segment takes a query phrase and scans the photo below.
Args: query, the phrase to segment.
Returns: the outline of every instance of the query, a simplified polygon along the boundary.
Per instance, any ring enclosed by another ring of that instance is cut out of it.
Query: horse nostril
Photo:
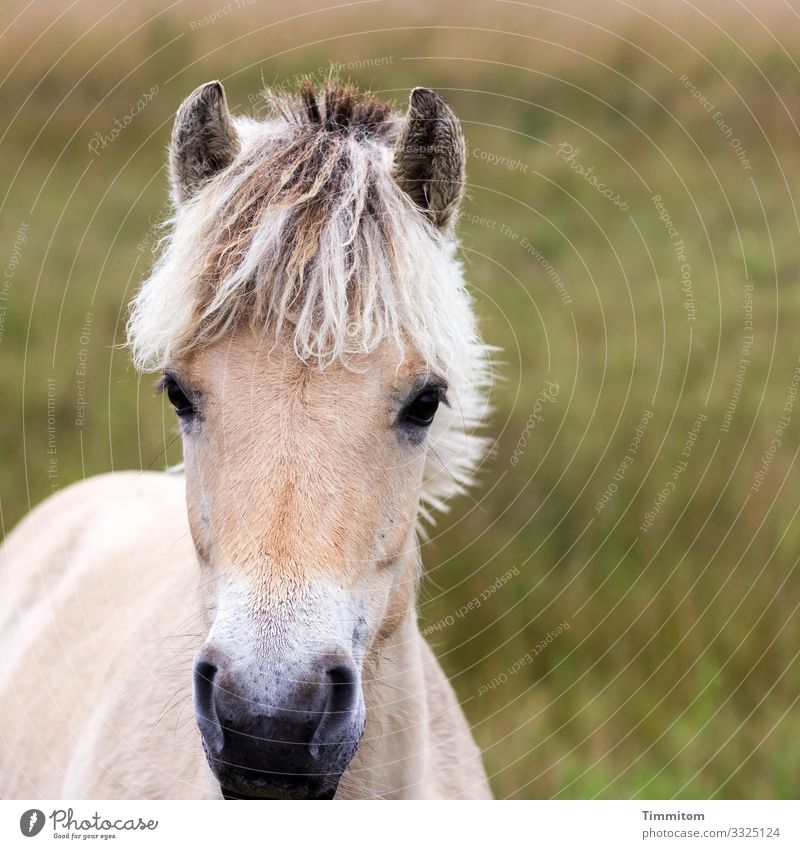
[[[318,758],[321,754],[320,747],[335,742],[338,746],[342,741],[342,733],[348,730],[358,704],[359,692],[359,681],[357,672],[354,667],[346,664],[338,664],[326,669],[327,687],[326,700],[321,719],[311,742],[312,757]]]
[[[218,670],[214,664],[202,659],[198,659],[195,664],[194,669],[194,678],[195,696],[199,701],[204,703],[208,701],[209,699],[213,701],[213,683]]]
[[[344,709],[349,711],[357,683],[357,675],[353,667],[341,664],[328,669],[326,673],[331,693],[329,700],[329,710],[335,711]]]
[[[194,707],[199,726],[207,745],[214,747],[222,747],[222,732],[220,727],[215,703],[214,690],[214,683],[218,670],[215,664],[201,658],[195,662],[193,675]]]

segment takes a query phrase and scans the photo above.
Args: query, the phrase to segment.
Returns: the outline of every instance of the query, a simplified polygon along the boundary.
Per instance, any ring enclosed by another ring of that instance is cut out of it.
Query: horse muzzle
[[[280,687],[282,692],[268,695],[269,705],[249,694],[259,677],[229,672],[215,654],[213,662],[202,650],[194,665],[194,708],[208,763],[226,799],[286,798],[299,799],[332,799],[341,778],[357,749],[365,726],[365,711],[359,673],[352,661],[332,660],[318,664],[316,670]]]

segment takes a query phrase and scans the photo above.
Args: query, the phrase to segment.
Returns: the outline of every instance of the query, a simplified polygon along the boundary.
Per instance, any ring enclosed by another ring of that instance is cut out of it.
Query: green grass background
[[[467,271],[488,340],[500,347],[489,431],[497,443],[474,491],[454,504],[424,547],[428,573],[419,608],[423,628],[442,623],[430,637],[475,729],[498,797],[795,797],[800,785],[798,575],[800,404],[795,405],[759,491],[750,487],[779,425],[800,353],[800,304],[797,191],[800,180],[798,16],[780,4],[722,5],[567,3],[555,10],[515,3],[438,4],[371,2],[321,10],[301,3],[90,3],[10,5],[0,55],[2,221],[0,225],[2,408],[0,419],[0,516],[4,533],[51,489],[112,468],[161,468],[179,458],[169,412],[128,364],[122,330],[129,299],[153,258],[153,225],[165,212],[164,154],[174,111],[184,95],[205,79],[222,78],[233,109],[258,114],[258,90],[342,62],[342,75],[403,104],[414,84],[434,86],[453,102],[468,138],[469,191],[459,229]],[[684,243],[697,316],[689,322],[673,244],[650,198],[659,193]],[[728,431],[721,429],[734,389],[745,331],[745,290],[753,285],[752,353]],[[646,533],[641,523],[680,461],[693,421],[707,417],[669,497]],[[604,510],[594,509],[624,458],[645,409],[653,413],[632,464]],[[511,458],[546,380],[558,381],[560,391],[529,435],[517,466]],[[155,83],[158,94],[98,156],[87,148],[95,133],[108,134]],[[576,160],[624,200],[627,210],[613,204],[557,154],[562,143],[579,150]],[[518,572],[463,617],[455,613],[510,570]],[[715,118],[719,111],[752,165],[745,170]],[[86,362],[86,417],[78,426],[78,368]],[[708,112],[679,79],[683,73],[714,107]],[[539,254],[563,283],[572,303],[565,305]],[[533,649],[565,620],[570,625],[536,655]]]

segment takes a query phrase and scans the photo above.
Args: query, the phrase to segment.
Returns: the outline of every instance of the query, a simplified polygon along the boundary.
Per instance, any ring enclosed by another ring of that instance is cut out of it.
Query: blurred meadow
[[[157,223],[168,213],[164,153],[176,107],[197,84],[219,77],[234,111],[264,114],[259,92],[265,85],[290,86],[301,73],[323,78],[331,69],[403,107],[413,85],[436,87],[454,105],[467,137],[469,190],[458,225],[463,257],[486,338],[499,347],[489,433],[497,443],[475,489],[455,502],[423,547],[427,573],[420,598],[420,625],[449,674],[481,746],[497,797],[786,798],[800,794],[800,627],[800,519],[800,223],[796,194],[800,186],[800,16],[785,3],[581,2],[356,2],[327,6],[257,0],[152,2],[6,2],[0,23],[1,126],[0,329],[3,399],[0,427],[0,518],[4,533],[53,490],[108,469],[161,468],[180,459],[171,413],[153,392],[155,378],[136,376],[123,346],[127,304],[157,250]]]

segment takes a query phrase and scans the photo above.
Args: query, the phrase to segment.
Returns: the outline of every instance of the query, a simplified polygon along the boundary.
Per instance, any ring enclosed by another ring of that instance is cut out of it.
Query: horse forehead
[[[321,366],[315,362],[304,361],[297,356],[290,342],[274,343],[265,342],[257,333],[239,332],[228,340],[211,347],[191,361],[191,371],[197,383],[219,397],[226,395],[226,401],[240,401],[246,405],[251,405],[255,395],[290,406],[306,407],[341,402],[343,398],[374,398],[380,403],[392,391],[400,389],[425,367],[422,359],[412,350],[404,350],[387,342],[368,354],[353,356],[346,363],[335,361]]]
[[[324,370],[291,357],[283,361],[263,361],[242,369],[228,370],[221,384],[209,388],[220,410],[220,418],[226,428],[233,427],[246,431],[251,427],[262,429],[270,424],[278,429],[286,439],[300,438],[304,431],[338,430],[347,418],[365,418],[368,425],[370,411],[382,410],[387,404],[386,374],[374,366],[357,374],[337,364],[328,365]]]

